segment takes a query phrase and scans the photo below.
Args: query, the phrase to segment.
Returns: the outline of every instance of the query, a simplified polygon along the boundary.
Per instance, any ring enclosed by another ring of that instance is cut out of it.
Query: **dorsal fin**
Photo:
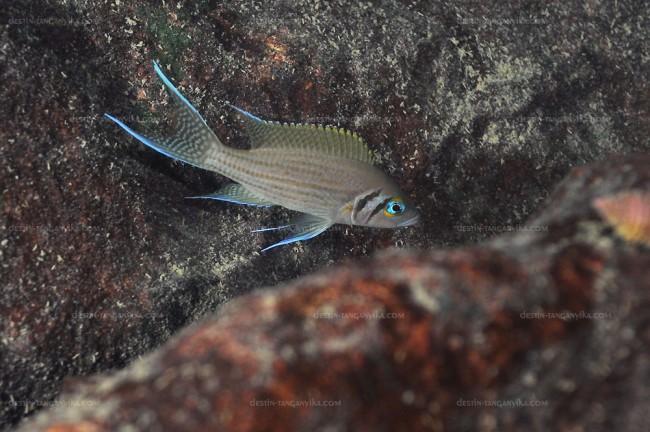
[[[283,123],[263,120],[241,109],[231,105],[239,114],[246,127],[250,140],[252,148],[268,148],[272,147],[283,148],[290,148],[320,151],[324,154],[335,155],[371,164],[375,162],[368,148],[361,138],[355,133],[328,126],[305,124]]]

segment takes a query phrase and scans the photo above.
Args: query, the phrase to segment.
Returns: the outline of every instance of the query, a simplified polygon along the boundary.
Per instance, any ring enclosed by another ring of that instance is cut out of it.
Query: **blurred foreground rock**
[[[538,213],[517,231],[471,247],[422,252],[387,252],[365,262],[332,269],[274,290],[259,291],[229,303],[220,313],[182,332],[159,350],[117,374],[68,383],[58,406],[27,421],[20,431],[89,431],[112,430],[182,431],[277,431],[345,430],[368,431],[431,430],[495,431],[508,429],[574,431],[643,430],[650,420],[650,288],[650,247],[646,225],[636,216],[650,210],[650,156],[617,158],[573,170]],[[635,195],[629,216],[611,217],[617,199],[629,204]],[[624,238],[632,223],[636,236]]]

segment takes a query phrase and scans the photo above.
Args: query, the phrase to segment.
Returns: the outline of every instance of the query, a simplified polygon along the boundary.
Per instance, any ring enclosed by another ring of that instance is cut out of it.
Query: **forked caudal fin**
[[[214,150],[218,151],[223,145],[207,125],[198,112],[173,85],[162,72],[158,64],[154,61],[154,69],[169,91],[176,107],[176,119],[172,136],[156,138],[143,135],[135,131],[119,120],[108,114],[104,114],[131,135],[146,145],[168,156],[201,168],[206,168],[205,162]]]

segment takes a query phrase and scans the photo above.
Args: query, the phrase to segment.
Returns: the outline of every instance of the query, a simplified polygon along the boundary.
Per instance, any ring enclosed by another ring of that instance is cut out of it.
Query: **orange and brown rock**
[[[640,243],[650,246],[650,193],[638,191],[630,191],[611,196],[594,199],[594,205],[601,213],[608,222],[612,224],[615,230],[620,237],[628,241],[636,243]]]
[[[386,252],[364,262],[332,269],[271,290],[259,291],[229,303],[220,313],[182,332],[158,351],[114,375],[68,385],[60,400],[69,402],[27,421],[21,431],[69,430],[270,431],[307,430],[411,431],[438,430],[639,430],[647,416],[649,361],[650,249],[615,240],[613,232],[589,203],[611,196],[624,196],[628,184],[638,191],[650,191],[650,156],[602,162],[577,169],[565,180],[526,227],[475,246],[435,251]]]

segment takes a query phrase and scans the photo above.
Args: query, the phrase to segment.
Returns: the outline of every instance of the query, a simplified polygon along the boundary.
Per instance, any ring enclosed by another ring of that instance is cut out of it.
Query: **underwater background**
[[[304,1],[8,1],[0,13],[0,429],[25,431],[174,430],[360,430],[560,430],[644,430],[650,418],[650,313],[650,136],[648,76],[649,13],[636,1]],[[293,212],[185,199],[217,190],[231,180],[157,154],[128,136],[103,115],[106,111],[143,131],[160,131],[170,126],[170,99],[152,69],[154,59],[226,146],[248,147],[245,129],[228,103],[265,119],[331,125],[360,134],[378,163],[413,200],[422,215],[420,225],[393,230],[337,225],[315,238],[259,253],[262,248],[283,238],[279,233],[251,231],[285,223]]]

